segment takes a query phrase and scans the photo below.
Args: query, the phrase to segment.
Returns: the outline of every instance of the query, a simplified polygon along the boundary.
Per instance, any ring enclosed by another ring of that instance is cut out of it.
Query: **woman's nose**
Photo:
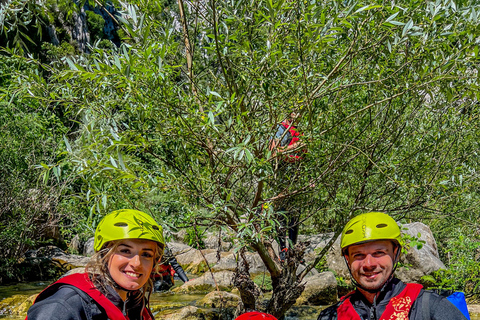
[[[130,265],[134,266],[132,267],[136,267],[140,266],[140,259],[139,255],[135,255],[130,261]]]

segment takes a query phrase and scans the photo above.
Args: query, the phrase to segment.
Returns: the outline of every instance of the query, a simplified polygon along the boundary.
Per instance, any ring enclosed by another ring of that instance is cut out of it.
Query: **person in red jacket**
[[[115,211],[105,216],[98,225],[95,233],[94,248],[96,253],[92,257],[86,268],[86,273],[75,274],[63,277],[40,293],[27,313],[27,320],[65,320],[69,319],[104,320],[148,320],[154,319],[148,307],[149,299],[153,287],[152,275],[155,271],[157,262],[161,259],[165,245],[162,227],[148,214],[135,210],[127,209]]]
[[[270,148],[277,157],[274,168],[275,172],[275,179],[274,183],[279,194],[287,192],[289,188],[298,186],[298,167],[306,152],[305,143],[301,141],[302,134],[297,129],[296,124],[300,117],[299,113],[293,112],[286,119],[279,124],[274,138],[271,142]],[[278,239],[280,247],[280,260],[284,261],[289,241],[291,245],[295,245],[297,241],[299,229],[300,205],[298,200],[290,198],[278,200],[275,206],[277,212],[281,212],[279,216],[280,227],[278,231]],[[286,236],[288,232],[288,239]]]
[[[184,283],[188,282],[189,280],[185,272],[172,253],[166,245],[165,250],[156,272],[154,276],[154,292],[161,292],[170,290],[174,286],[175,282],[175,275]]]
[[[467,320],[463,313],[446,298],[428,290],[424,290],[422,285],[414,283],[404,283],[393,276],[401,253],[402,243],[400,229],[394,219],[384,213],[376,212],[369,212],[355,217],[348,222],[343,230],[341,237],[341,251],[351,275],[356,290],[341,298],[338,303],[323,310],[317,320],[359,320],[368,319],[391,320],[398,319],[421,320]]]

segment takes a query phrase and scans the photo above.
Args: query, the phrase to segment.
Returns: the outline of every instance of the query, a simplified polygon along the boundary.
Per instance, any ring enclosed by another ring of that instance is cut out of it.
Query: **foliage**
[[[38,179],[39,171],[33,168],[41,162],[49,163],[57,157],[58,149],[58,142],[67,130],[54,114],[43,108],[34,100],[22,98],[21,92],[12,90],[23,76],[36,76],[37,72],[36,65],[21,58],[0,56],[0,85],[2,93],[0,101],[0,175],[2,179],[0,186],[0,246],[2,253],[0,260],[0,272],[2,276],[0,280],[5,281],[12,279],[22,278],[21,271],[15,265],[19,257],[27,250],[36,246],[49,239],[59,240],[57,223],[59,218],[57,207],[63,186],[45,177],[46,184]]]
[[[456,238],[451,238],[447,241],[445,251],[448,256],[448,269],[435,271],[433,275],[425,276],[421,279],[433,288],[453,290],[465,292],[466,296],[472,301],[478,301],[480,297],[480,239],[478,237],[467,237],[460,235]]]
[[[62,66],[43,66],[52,72],[47,84],[35,77],[24,77],[29,89],[21,93],[45,104],[61,106],[64,116],[79,124],[63,141],[66,153],[45,167],[44,175],[51,172],[61,181],[71,174],[81,181],[73,193],[88,211],[82,213],[88,224],[93,225],[107,212],[124,206],[149,209],[169,202],[160,192],[174,199],[177,224],[228,228],[238,234],[241,245],[250,247],[259,253],[272,278],[273,301],[282,301],[282,309],[294,302],[282,300],[280,280],[284,271],[272,249],[272,241],[277,235],[281,214],[297,214],[319,232],[338,232],[349,218],[359,213],[373,210],[388,212],[399,220],[448,217],[458,225],[461,219],[475,225],[478,214],[478,198],[475,194],[478,163],[478,67],[479,5],[472,1],[405,1],[397,3],[350,1],[264,1],[178,2],[185,13],[177,16],[164,15],[166,7],[155,7],[152,13],[146,9],[156,5],[147,1],[124,5],[120,18],[127,42],[117,48],[93,47],[91,54],[66,57]],[[303,116],[297,122],[307,152],[299,163],[285,166],[282,154],[269,148],[279,123],[294,110]],[[156,219],[172,221],[170,215],[155,210]],[[285,312],[270,305],[268,311],[279,317]],[[299,278],[320,261],[321,255]]]
[[[104,27],[105,21],[102,16],[92,11],[86,11],[87,19],[88,30],[89,30],[92,42],[98,39],[102,39],[104,35],[103,31]]]
[[[253,278],[254,283],[263,291],[261,292],[268,292],[272,291],[273,287],[272,288],[272,283],[271,279],[267,273],[263,273],[258,275]]]

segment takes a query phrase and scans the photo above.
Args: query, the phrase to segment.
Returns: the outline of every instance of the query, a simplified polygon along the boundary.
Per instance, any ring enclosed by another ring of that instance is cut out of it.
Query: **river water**
[[[186,306],[195,305],[195,302],[204,297],[204,294],[184,294],[162,293],[154,293],[151,298],[151,303],[152,309],[159,311],[169,309],[179,309]],[[39,282],[35,282],[31,283],[22,283],[10,286],[0,286],[0,307],[3,300],[18,295],[23,297],[23,300],[32,295],[39,293],[49,283]],[[322,307],[314,307],[306,306],[304,307],[295,307],[291,309],[287,315],[285,320],[305,320],[316,319]],[[4,308],[0,308],[0,320],[23,320],[25,316],[16,316],[8,314],[8,310]],[[480,315],[477,314],[471,317],[471,320],[480,320]]]

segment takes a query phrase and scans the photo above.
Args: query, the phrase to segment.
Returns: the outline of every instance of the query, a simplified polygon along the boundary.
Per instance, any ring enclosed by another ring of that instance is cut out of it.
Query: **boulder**
[[[167,246],[173,255],[180,255],[185,253],[190,252],[197,249],[195,249],[183,243],[175,242],[167,242]]]
[[[60,278],[62,278],[69,275],[79,273],[84,273],[86,271],[85,268],[86,267],[77,267],[79,268],[75,268],[68,271]]]
[[[337,282],[333,273],[331,272],[323,272],[310,277],[304,279],[306,283],[305,288],[300,297],[296,300],[296,305],[329,305],[337,302]]]
[[[10,297],[4,299],[0,301],[0,315],[9,314],[13,315],[26,316],[27,311],[33,303],[37,295],[36,294],[29,296],[19,294],[21,295],[14,295]]]
[[[90,237],[85,243],[83,249],[83,255],[86,256],[91,256],[95,253],[94,250],[94,237]]]
[[[189,250],[180,254],[175,255],[178,262],[183,268],[187,272],[194,274],[200,274],[208,270],[208,266],[206,265],[212,266],[218,262],[217,255],[217,251],[212,249],[199,250],[191,248]],[[221,253],[224,255],[227,253]]]
[[[32,264],[32,265],[37,264],[40,262],[43,264],[48,262],[55,267],[64,270],[69,270],[78,267],[85,267],[90,258],[86,257],[72,254],[68,254],[59,248],[54,246],[47,246],[41,248],[37,250],[30,250],[25,253],[25,258],[23,263]]]
[[[340,243],[340,237],[338,237],[331,248],[329,250],[326,257],[327,263],[327,268],[332,271],[338,276],[347,279],[351,276],[346,266],[344,258],[341,254]]]
[[[319,274],[319,272],[314,268],[307,273],[307,274],[305,278],[311,277]],[[297,276],[305,270],[306,266],[305,264],[300,264],[297,269],[296,272],[296,274]]]
[[[311,263],[315,260],[322,249],[326,246],[328,242],[334,234],[332,233],[328,233],[326,234],[312,235],[310,236],[300,235],[298,240],[301,242],[309,242],[309,246],[307,248],[305,252],[304,258],[307,263]]]
[[[223,271],[214,273],[213,274],[214,280],[212,277],[212,273],[207,272],[198,278],[192,279],[181,286],[173,289],[172,291],[178,293],[206,292],[210,292],[217,289],[215,283],[217,284],[220,290],[231,290],[233,287],[232,281],[234,273],[230,271]]]
[[[419,222],[403,225],[402,232],[412,237],[416,237],[420,234],[419,240],[425,241],[421,249],[417,249],[417,247],[413,246],[408,250],[407,254],[402,256],[400,260],[403,266],[399,267],[396,272],[396,276],[401,280],[405,282],[420,282],[422,276],[430,274],[439,269],[445,269],[445,266],[439,258],[439,256],[436,242],[429,227],[424,224]]]
[[[69,251],[75,253],[80,253],[80,255],[83,251],[83,247],[78,234],[74,236],[68,245],[69,249]]]
[[[213,309],[202,309],[192,306],[187,306],[180,309],[175,309],[165,310],[158,313],[154,315],[155,319],[172,320],[206,320],[229,319],[233,319],[231,312],[224,312],[227,310],[223,310],[222,315],[219,312],[219,310]]]
[[[250,268],[249,269],[250,275],[254,276],[260,274],[262,274],[267,271],[265,266],[259,255],[256,253],[246,252],[245,256]],[[216,272],[221,271],[235,271],[237,264],[236,255],[233,253],[228,253],[224,256],[222,256],[221,260],[212,267],[212,271]]]
[[[167,310],[156,315],[155,316],[156,319],[173,320],[191,320],[204,319],[204,316],[202,311],[196,307],[192,306],[188,306],[178,310]]]
[[[219,248],[223,251],[228,251],[232,249],[233,243],[231,239],[228,235],[223,234],[219,242],[219,234],[217,233],[207,233],[204,238],[203,241],[207,249],[219,249]]]
[[[236,308],[241,299],[238,295],[227,292],[219,291],[214,291],[209,293],[202,299],[196,302],[197,307],[220,308]]]

